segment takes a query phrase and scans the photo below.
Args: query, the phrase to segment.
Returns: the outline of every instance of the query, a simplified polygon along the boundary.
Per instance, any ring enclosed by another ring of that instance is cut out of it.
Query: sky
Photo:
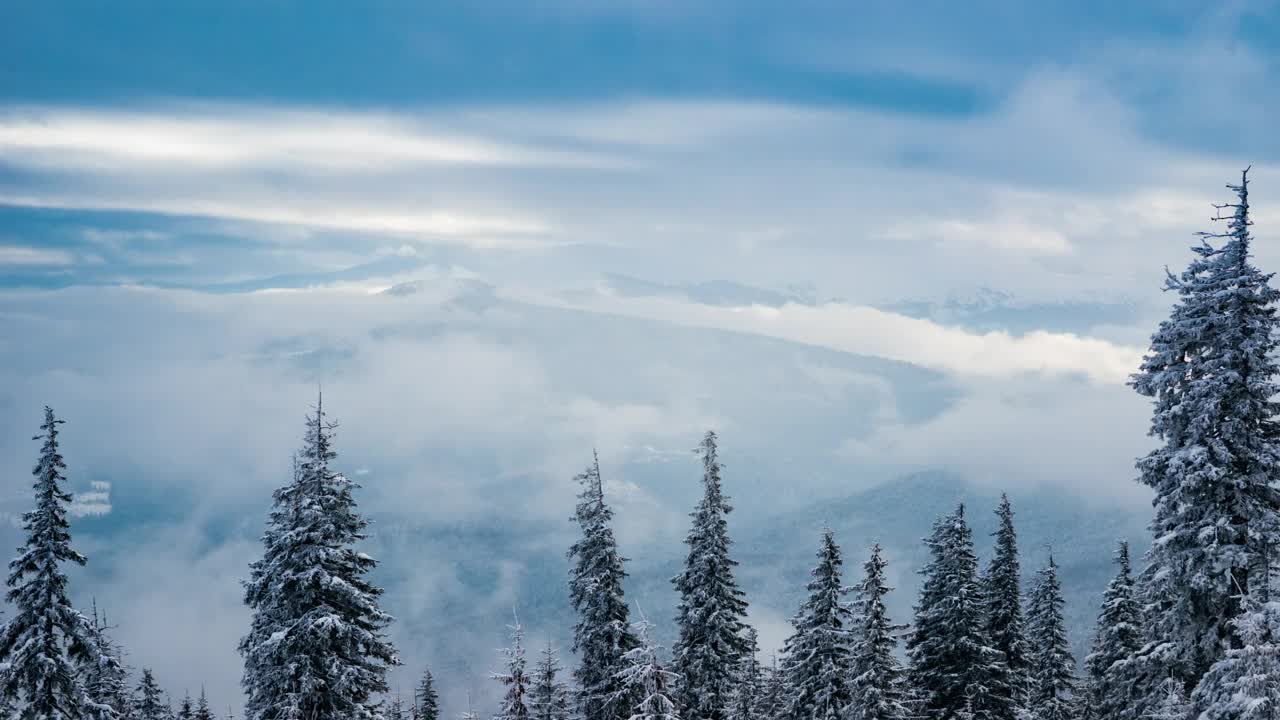
[[[1280,268],[1280,141],[1270,121],[1280,106],[1280,8],[1270,2],[827,3],[701,2],[136,2],[11,4],[0,15],[0,509],[11,522],[23,508],[43,403],[63,415],[70,479],[79,496],[76,543],[91,557],[75,592],[106,607],[135,665],[150,665],[174,696],[206,684],[217,703],[238,706],[235,643],[246,623],[238,582],[255,553],[271,490],[282,483],[319,388],[339,432],[343,469],[360,483],[405,657],[445,654],[434,635],[460,606],[494,648],[512,607],[527,599],[532,556],[559,563],[569,538],[574,475],[599,448],[628,552],[676,554],[698,483],[690,448],[713,426],[723,438],[727,488],[742,526],[923,470],[944,470],[978,483],[1148,511],[1131,464],[1146,448],[1147,403],[1124,385],[1172,298],[1161,291],[1165,266],[1176,270],[1243,168],[1251,166],[1258,265]],[[493,551],[477,561],[460,549],[490,533]],[[762,604],[776,626],[790,612]]]

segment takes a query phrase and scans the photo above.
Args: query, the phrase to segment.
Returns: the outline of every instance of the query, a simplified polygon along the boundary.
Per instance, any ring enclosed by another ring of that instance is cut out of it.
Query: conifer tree
[[[734,689],[734,672],[747,649],[744,640],[745,622],[747,605],[734,577],[735,561],[730,558],[726,515],[733,509],[723,494],[716,433],[708,430],[698,450],[703,464],[703,497],[691,516],[694,523],[685,541],[688,551],[684,571],[672,581],[681,596],[676,619],[678,639],[673,649],[673,670],[681,679],[678,697],[684,720],[725,720]]]
[[[626,720],[636,703],[622,697],[617,676],[623,666],[623,656],[638,646],[629,619],[629,609],[624,598],[625,560],[618,552],[611,525],[613,512],[605,502],[597,455],[590,467],[576,478],[582,487],[574,517],[581,530],[581,538],[571,546],[568,554],[573,564],[570,580],[570,600],[577,617],[575,626],[573,650],[580,656],[575,675],[578,685],[578,710],[584,720]]]
[[[415,692],[415,702],[420,720],[439,720],[439,698],[434,686],[434,681],[430,669],[426,669]]]
[[[817,566],[811,571],[812,579],[806,586],[809,595],[792,621],[793,633],[785,642],[784,671],[789,692],[787,715],[794,720],[839,720],[844,718],[852,700],[853,643],[856,620],[850,605],[845,599],[848,589],[842,585],[842,555],[831,528],[823,531]]]
[[[95,600],[93,604],[91,620],[91,637],[98,650],[98,661],[86,663],[82,668],[82,685],[87,696],[92,703],[109,707],[114,717],[125,718],[130,712],[130,689],[128,685],[128,672],[123,663],[121,650],[111,637],[105,615],[99,615]],[[91,714],[98,720],[108,720],[110,716],[97,712]]]
[[[762,675],[761,692],[757,706],[757,716],[762,720],[784,720],[787,716],[788,709],[787,705],[788,693],[785,683],[784,672],[780,669],[775,655],[772,660],[770,667],[763,669]]]
[[[1074,670],[1075,666],[1067,637],[1063,612],[1064,602],[1055,560],[1050,556],[1047,567],[1039,572],[1030,596],[1028,610],[1028,635],[1032,651],[1031,655],[1029,704],[1038,720],[1073,720],[1077,706],[1074,700],[1075,684]]]
[[[189,693],[184,693],[184,697],[179,707],[176,717],[180,720],[193,720],[194,710]]]
[[[1191,707],[1187,701],[1182,682],[1175,677],[1169,677],[1160,683],[1156,695],[1157,699],[1152,708],[1142,716],[1143,720],[1186,720],[1190,717]],[[1231,714],[1230,718],[1243,720],[1246,716]]]
[[[994,553],[983,578],[985,631],[992,647],[1001,653],[1003,664],[999,670],[1004,675],[997,680],[997,687],[1007,687],[1007,692],[991,694],[992,714],[996,720],[1015,720],[1027,694],[1028,653],[1021,604],[1021,584],[1016,532],[1013,521],[1014,514],[1008,496],[1003,493],[997,510],[998,526],[994,534]]]
[[[759,648],[757,631],[752,627],[748,626],[744,635],[746,652],[741,655],[735,681],[735,693],[730,714],[731,720],[757,720],[760,697],[762,690],[763,674],[758,658]]]
[[[1236,619],[1237,631],[1243,646],[1228,651],[1227,656],[1215,664],[1202,680],[1192,696],[1197,718],[1204,720],[1275,720],[1280,717],[1280,601],[1262,602],[1252,600],[1246,603],[1246,612]]]
[[[405,720],[405,713],[401,697],[397,693],[388,704],[385,720]]]
[[[264,556],[252,564],[244,600],[254,612],[249,634],[239,644],[246,665],[242,682],[247,694],[246,720],[376,720],[380,712],[376,695],[387,692],[386,672],[399,661],[383,631],[392,619],[378,607],[382,590],[367,579],[377,561],[353,547],[365,538],[366,520],[358,514],[353,494],[357,486],[330,466],[336,457],[333,447],[334,424],[326,421],[321,402],[308,420],[304,446],[292,482],[276,491],[264,539]]]
[[[1152,337],[1151,348],[1130,385],[1155,401],[1150,431],[1162,444],[1139,461],[1140,480],[1154,490],[1153,544],[1147,558],[1153,585],[1142,590],[1151,600],[1147,642],[1131,669],[1142,670],[1146,693],[1160,693],[1153,685],[1171,673],[1190,688],[1239,641],[1232,621],[1241,614],[1241,599],[1267,581],[1264,549],[1280,546],[1275,483],[1280,474],[1280,428],[1276,421],[1276,302],[1280,295],[1270,284],[1272,276],[1252,266],[1247,168],[1239,185],[1228,185],[1238,201],[1220,206],[1217,219],[1228,221],[1226,233],[1203,233],[1190,266],[1176,278],[1170,274],[1165,287],[1178,293],[1177,304]]]
[[[660,647],[650,638],[651,624],[643,619],[632,626],[637,645],[624,654],[622,667],[617,674],[618,688],[613,701],[618,702],[633,701],[634,706],[627,720],[682,720],[672,696],[673,687],[679,679],[675,673],[664,669],[659,660]]]
[[[902,671],[896,658],[897,636],[906,626],[891,623],[884,598],[893,589],[887,586],[885,575],[886,564],[880,544],[875,544],[864,567],[865,575],[857,590],[856,611],[860,626],[853,655],[853,705],[850,720],[905,720],[909,715],[904,699]]]
[[[568,686],[560,679],[561,667],[556,650],[549,639],[534,670],[529,705],[529,710],[532,720],[569,720],[572,710]]]
[[[526,656],[523,644],[523,629],[516,617],[513,625],[509,626],[511,633],[511,646],[501,651],[506,663],[505,671],[490,675],[494,679],[499,680],[505,688],[504,694],[498,711],[494,716],[494,720],[528,720],[530,714],[526,700],[530,683],[530,679],[526,671]]]
[[[976,575],[977,559],[974,553],[972,533],[964,518],[964,508],[961,504],[955,513],[938,518],[926,543],[932,556],[929,562],[920,572],[924,576],[912,632],[906,645],[910,661],[909,676],[915,695],[915,711],[934,720],[952,720],[967,713],[977,720],[994,720],[992,696],[1001,697],[1009,690],[999,686],[1003,674],[1001,654],[989,645],[982,625],[983,599]]]
[[[1106,589],[1098,619],[1092,650],[1085,662],[1087,680],[1083,699],[1085,703],[1084,709],[1091,720],[1125,720],[1128,701],[1128,688],[1122,677],[1123,665],[1116,667],[1116,663],[1123,663],[1142,647],[1141,610],[1135,596],[1128,542],[1120,542],[1116,554],[1117,573]]]
[[[195,720],[214,720],[206,694],[205,688],[202,686],[201,691],[196,707],[194,715]]]
[[[136,693],[135,710],[137,720],[168,720],[171,710],[164,698],[163,692],[156,681],[150,668],[144,668]]]
[[[67,507],[73,496],[63,488],[65,464],[59,449],[58,426],[65,422],[57,419],[51,407],[44,407],[43,433],[33,439],[44,440],[39,459],[33,470],[35,508],[22,516],[26,541],[9,565],[7,601],[13,605],[14,615],[0,627],[0,657],[5,669],[0,676],[0,695],[19,706],[21,720],[79,720],[86,717],[112,718],[115,711],[108,705],[95,702],[84,691],[80,681],[83,668],[91,664],[110,664],[112,658],[103,656],[92,623],[71,605],[67,592],[68,582],[62,564],[85,565],[85,558],[71,547]]]

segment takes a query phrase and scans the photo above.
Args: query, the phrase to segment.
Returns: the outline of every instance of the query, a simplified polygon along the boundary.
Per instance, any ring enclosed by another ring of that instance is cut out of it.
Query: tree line
[[[1153,490],[1152,544],[1136,573],[1125,541],[1117,543],[1114,574],[1099,610],[1091,651],[1079,665],[1067,642],[1062,585],[1052,556],[1023,588],[1013,507],[1003,496],[990,559],[981,567],[963,504],[936,520],[925,543],[929,553],[911,623],[901,625],[888,615],[886,559],[880,545],[871,545],[853,586],[848,585],[843,551],[831,529],[821,531],[812,574],[780,655],[763,664],[744,593],[736,582],[717,435],[709,431],[700,445],[703,496],[692,512],[683,571],[671,581],[679,598],[670,653],[658,646],[648,618],[633,618],[625,594],[626,560],[620,553],[597,456],[575,479],[580,488],[573,516],[579,534],[569,550],[568,600],[574,612],[571,673],[549,643],[530,668],[521,624],[515,618],[501,671],[492,677],[504,690],[493,720],[1280,720],[1280,602],[1272,599],[1280,540],[1280,424],[1276,399],[1277,292],[1252,261],[1247,169],[1231,203],[1216,206],[1226,232],[1202,234],[1186,270],[1165,280],[1177,299],[1129,385],[1154,402],[1150,432],[1159,446],[1138,461],[1139,480]],[[408,705],[388,690],[387,673],[403,663],[386,634],[393,619],[379,607],[382,590],[368,579],[378,562],[358,549],[368,526],[354,499],[359,486],[335,469],[334,429],[318,401],[288,483],[275,491],[261,546],[243,587],[252,622],[240,642],[247,720],[440,720],[433,674],[426,670]],[[46,406],[31,510],[22,517],[27,540],[9,566],[7,599],[13,610],[0,629],[0,692],[5,716],[30,720],[213,720],[205,693],[173,709],[148,668],[135,684],[104,616],[78,611],[69,600],[64,565],[86,562],[71,546],[58,418]],[[469,702],[464,720],[481,717]]]

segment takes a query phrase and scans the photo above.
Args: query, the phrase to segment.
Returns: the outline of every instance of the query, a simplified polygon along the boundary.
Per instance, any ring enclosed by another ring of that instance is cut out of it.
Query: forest
[[[1136,462],[1136,479],[1152,492],[1151,545],[1145,556],[1133,559],[1123,538],[1115,546],[1114,575],[1096,615],[1091,652],[1075,658],[1068,642],[1062,582],[1053,556],[1029,573],[1021,566],[1015,509],[1007,498],[995,508],[958,507],[934,521],[912,618],[889,617],[887,561],[879,545],[847,551],[833,531],[815,526],[813,570],[781,653],[764,658],[748,619],[748,598],[738,584],[717,433],[708,431],[699,445],[703,497],[691,511],[682,571],[670,582],[679,604],[674,618],[648,618],[628,601],[625,551],[614,538],[614,513],[596,456],[577,477],[576,540],[565,550],[569,568],[563,593],[576,618],[571,648],[530,644],[516,614],[494,683],[503,689],[498,707],[468,707],[464,719],[531,720],[1276,720],[1280,717],[1280,600],[1274,599],[1280,542],[1280,406],[1277,402],[1277,301],[1272,274],[1252,264],[1248,169],[1215,216],[1224,226],[1201,234],[1186,268],[1165,281],[1175,301],[1128,385],[1152,404],[1150,431],[1157,447]],[[386,635],[392,622],[369,575],[379,561],[360,550],[369,525],[356,503],[361,486],[339,469],[336,432],[320,397],[307,418],[291,476],[271,497],[259,557],[246,571],[242,593],[252,619],[237,645],[244,662],[241,698],[168,698],[150,668],[132,668],[102,611],[73,605],[66,568],[88,562],[73,546],[65,462],[58,443],[64,421],[46,406],[28,511],[21,517],[26,540],[9,565],[4,623],[0,630],[0,692],[5,716],[27,720],[211,720],[221,707],[243,704],[245,720],[439,720],[441,711],[430,658],[402,657]],[[999,519],[989,559],[978,558],[970,514],[994,511]],[[386,674],[404,665],[422,678],[406,697],[392,691]],[[654,623],[671,623],[676,640],[669,650],[658,645]]]

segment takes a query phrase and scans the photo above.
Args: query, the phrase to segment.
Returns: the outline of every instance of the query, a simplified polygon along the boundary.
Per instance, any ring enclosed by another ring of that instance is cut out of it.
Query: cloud
[[[0,246],[0,266],[9,265],[66,265],[73,262],[72,256],[68,253],[62,251],[20,246]]]

